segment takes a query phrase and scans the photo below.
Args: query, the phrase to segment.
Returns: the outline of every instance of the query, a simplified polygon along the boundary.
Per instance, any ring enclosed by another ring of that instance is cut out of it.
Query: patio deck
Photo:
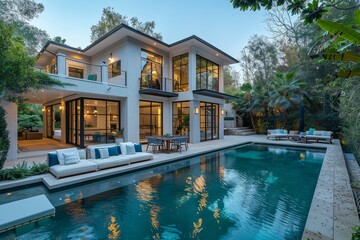
[[[153,160],[115,168],[108,169],[97,172],[64,178],[59,180],[50,174],[46,174],[15,181],[0,182],[0,191],[3,190],[36,182],[43,182],[48,188],[53,189],[113,175],[157,165],[178,160],[184,158],[222,149],[242,144],[255,142],[258,143],[293,146],[311,148],[326,148],[326,153],[313,198],[302,239],[351,239],[352,227],[360,224],[347,170],[343,152],[340,144],[338,140],[334,140],[334,144],[310,143],[298,143],[285,140],[277,141],[267,140],[265,135],[255,135],[251,136],[227,136],[223,139],[193,144],[189,144],[189,150],[181,153],[176,152],[171,154],[161,153],[156,153]],[[145,149],[146,145],[142,147]]]

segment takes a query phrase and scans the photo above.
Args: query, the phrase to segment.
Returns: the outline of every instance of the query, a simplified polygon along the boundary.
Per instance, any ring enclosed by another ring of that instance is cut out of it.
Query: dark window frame
[[[188,91],[189,89],[189,54],[187,53],[186,53],[173,57],[172,61],[173,77],[173,92],[184,92],[180,86],[187,86],[187,90],[184,91]],[[179,83],[180,84],[176,85],[175,78],[175,68],[178,67],[180,68],[180,76]],[[183,80],[182,72],[183,74],[182,67],[186,66],[187,68],[187,76],[185,76],[185,80],[187,80],[187,82],[183,84],[184,78]],[[175,62],[177,61],[177,58],[180,58],[180,65],[175,66]],[[187,58],[187,63],[185,63],[183,65],[183,61],[185,62],[185,58]]]
[[[174,125],[175,121],[174,118],[175,114],[178,118],[179,115],[178,112],[176,115],[174,109],[176,104],[181,103],[181,109],[187,108],[189,109],[189,113],[187,114],[183,114],[185,113],[181,114],[184,116],[188,115],[189,119],[188,132],[188,136],[190,136],[190,108],[191,108],[190,106],[190,101],[176,101],[178,102],[173,102],[172,105],[172,132],[174,135],[178,135],[177,132],[177,130],[178,126],[175,127]],[[183,107],[183,103],[188,103],[189,105],[188,107]]]
[[[220,69],[219,65],[199,55],[196,55],[196,89],[206,89],[214,91],[219,92],[219,85]],[[209,80],[210,80],[209,75],[208,73],[212,71],[215,73],[215,71],[214,70],[210,70],[210,68],[214,68],[215,66],[217,69],[217,78],[215,77],[217,84],[212,83],[211,86]],[[204,62],[206,64],[204,65],[205,71],[199,72],[198,73],[198,69],[202,67],[201,66]],[[203,75],[205,75],[205,83],[202,82]],[[197,63],[200,61],[200,64]]]
[[[121,76],[121,60],[117,60],[113,62],[108,65],[108,78],[112,78],[117,76]],[[114,72],[114,65],[118,70],[118,72]]]

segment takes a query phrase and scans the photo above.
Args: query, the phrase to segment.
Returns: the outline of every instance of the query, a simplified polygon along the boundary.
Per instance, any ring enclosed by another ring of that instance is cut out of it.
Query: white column
[[[101,81],[105,83],[108,83],[108,66],[104,61],[101,65]]]
[[[223,104],[219,104],[219,139],[223,139],[224,137],[224,121],[225,111],[224,106]],[[224,114],[222,115],[221,113],[223,110]]]
[[[196,53],[194,48],[192,46],[189,53],[189,88],[189,89],[192,93],[193,90],[196,90]]]
[[[58,75],[61,76],[66,76],[66,55],[61,53],[58,53],[57,56],[57,65]]]
[[[223,66],[220,66],[219,69],[219,92],[223,93],[224,91],[224,81],[223,70]]]
[[[17,135],[18,131],[17,127],[19,126],[17,125],[18,119],[18,109],[17,104],[3,100],[2,101],[1,99],[0,104],[4,109],[6,113],[6,116],[7,128],[9,132],[9,136],[10,144],[8,153],[7,160],[16,160],[17,158],[17,143],[18,139]]]
[[[193,143],[199,143],[200,141],[200,102],[198,101],[190,101],[190,142]],[[195,113],[195,109],[197,108],[198,109],[198,113]]]

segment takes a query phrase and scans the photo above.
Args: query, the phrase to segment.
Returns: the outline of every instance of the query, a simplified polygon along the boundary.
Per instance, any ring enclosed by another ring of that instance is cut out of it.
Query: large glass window
[[[190,124],[190,102],[186,101],[187,102],[174,102],[173,105],[173,134],[176,135],[180,135],[189,136]]]
[[[157,54],[142,49],[141,52],[141,80],[140,87],[143,88],[149,88],[162,89],[161,85],[163,73],[163,57]]]
[[[187,53],[182,55],[174,57],[173,60],[173,91],[175,92],[179,92],[188,91],[189,87],[189,83],[188,78],[189,80],[188,71],[188,55]]]
[[[196,88],[199,89],[206,89],[215,91],[219,91],[219,66],[216,64],[198,55],[197,54],[196,61]]]
[[[139,104],[139,111],[140,117],[139,121],[140,138],[140,142],[145,142],[147,141],[146,136],[160,136],[163,134],[162,125],[162,103],[160,102],[140,101]]]
[[[119,60],[114,62],[113,62],[108,65],[108,77],[111,78],[121,75],[121,61]]]
[[[218,132],[219,120],[219,106],[220,105],[211,103],[201,102],[200,105],[200,140],[203,141],[215,139],[219,138]]]
[[[112,101],[93,99],[88,99],[83,98],[67,102],[68,108],[68,142],[82,147],[93,144],[104,143],[111,143],[115,141],[116,132],[120,130],[120,104],[116,101]]]

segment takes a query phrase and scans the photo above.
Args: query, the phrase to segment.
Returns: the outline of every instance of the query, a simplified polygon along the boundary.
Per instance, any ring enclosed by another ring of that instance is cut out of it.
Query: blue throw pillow
[[[95,159],[101,159],[100,152],[98,149],[95,149]]]
[[[313,128],[309,128],[309,133],[307,134],[311,135],[315,135],[314,134],[315,129]]]
[[[120,155],[121,154],[121,150],[120,146],[116,146],[118,154]]]
[[[115,147],[110,147],[108,148],[109,156],[115,156],[119,155],[118,148],[117,146],[113,146]]]
[[[284,129],[280,129],[279,132],[280,130],[280,134],[284,134],[285,133]]]
[[[137,152],[142,152],[142,148],[141,144],[138,143],[134,143],[136,153]]]
[[[49,165],[49,167],[56,165],[60,164],[59,163],[57,155],[57,153],[48,153]]]

